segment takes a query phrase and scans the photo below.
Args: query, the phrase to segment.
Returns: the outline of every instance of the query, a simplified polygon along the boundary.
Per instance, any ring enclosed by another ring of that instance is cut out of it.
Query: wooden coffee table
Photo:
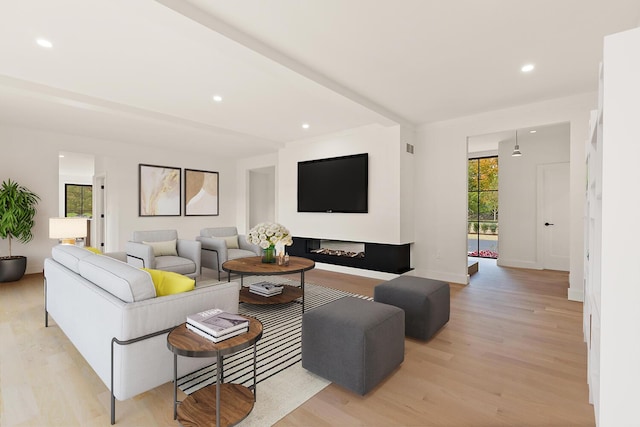
[[[237,424],[247,416],[253,408],[256,397],[256,343],[262,337],[263,327],[261,322],[254,318],[248,317],[250,321],[249,332],[215,343],[188,330],[185,323],[174,328],[167,336],[167,345],[174,355],[174,419],[178,419],[181,425],[186,427],[195,426],[231,426]],[[188,357],[216,357],[217,363],[217,370],[216,383],[205,387],[195,392],[180,402],[177,399],[177,355]],[[253,358],[253,386],[249,388],[238,384],[224,383],[223,357],[247,348],[254,345]]]
[[[239,274],[241,278],[240,302],[254,304],[277,304],[288,303],[302,297],[302,310],[304,313],[305,307],[304,284],[304,272],[314,268],[316,263],[312,260],[300,257],[289,257],[289,265],[279,265],[276,263],[262,263],[262,257],[256,256],[226,261],[222,265],[222,269],[228,273],[230,282],[230,274]],[[249,288],[242,286],[244,276],[255,275],[277,275],[300,273],[300,287],[287,285],[283,285],[283,292],[278,295],[266,297],[249,292]]]

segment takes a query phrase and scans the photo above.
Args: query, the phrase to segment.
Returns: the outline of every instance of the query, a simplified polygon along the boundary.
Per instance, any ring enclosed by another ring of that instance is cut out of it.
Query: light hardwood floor
[[[595,426],[586,383],[586,349],[581,330],[582,303],[567,301],[567,273],[498,268],[483,268],[482,264],[469,286],[451,285],[451,321],[429,342],[406,339],[405,362],[387,379],[365,397],[360,397],[332,384],[278,422],[277,426],[522,426]],[[56,325],[44,328],[42,275],[28,275],[20,282],[0,284],[0,426],[109,426],[109,392]],[[178,426],[172,418],[172,385],[166,384],[137,397],[117,404],[117,426]],[[377,280],[314,269],[306,274],[306,281],[371,296]]]

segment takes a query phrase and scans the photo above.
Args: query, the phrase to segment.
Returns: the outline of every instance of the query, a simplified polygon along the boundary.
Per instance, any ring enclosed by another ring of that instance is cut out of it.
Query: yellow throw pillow
[[[232,236],[226,236],[222,238],[226,241],[227,250],[228,249],[239,249],[238,237],[239,236],[236,235]]]
[[[155,287],[157,296],[162,296],[180,293],[190,291],[195,288],[195,280],[181,274],[167,271],[144,268],[142,268],[150,274]]]
[[[164,241],[150,242],[144,241],[141,243],[151,246],[153,250],[155,256],[177,256],[176,239],[168,241]]]
[[[94,247],[85,246],[84,248],[96,254],[101,255],[102,255],[102,252],[98,249]]]

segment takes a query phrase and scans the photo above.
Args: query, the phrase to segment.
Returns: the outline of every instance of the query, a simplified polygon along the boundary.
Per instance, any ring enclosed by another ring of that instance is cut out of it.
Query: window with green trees
[[[92,218],[92,185],[69,184],[65,184],[65,217],[81,217]]]
[[[492,258],[498,258],[498,157],[489,157],[469,159],[468,164],[468,255]]]

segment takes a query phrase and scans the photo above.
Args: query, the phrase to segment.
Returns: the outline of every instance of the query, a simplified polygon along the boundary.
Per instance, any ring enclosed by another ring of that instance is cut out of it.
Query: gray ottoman
[[[374,301],[392,305],[401,308],[405,311],[405,334],[410,337],[426,340],[430,338],[443,326],[450,320],[450,289],[448,283],[436,280],[412,276],[401,276],[374,287]]]
[[[396,307],[352,297],[345,297],[304,313],[302,321],[302,366],[306,369],[361,395],[366,394],[402,363],[404,359],[404,312]]]

